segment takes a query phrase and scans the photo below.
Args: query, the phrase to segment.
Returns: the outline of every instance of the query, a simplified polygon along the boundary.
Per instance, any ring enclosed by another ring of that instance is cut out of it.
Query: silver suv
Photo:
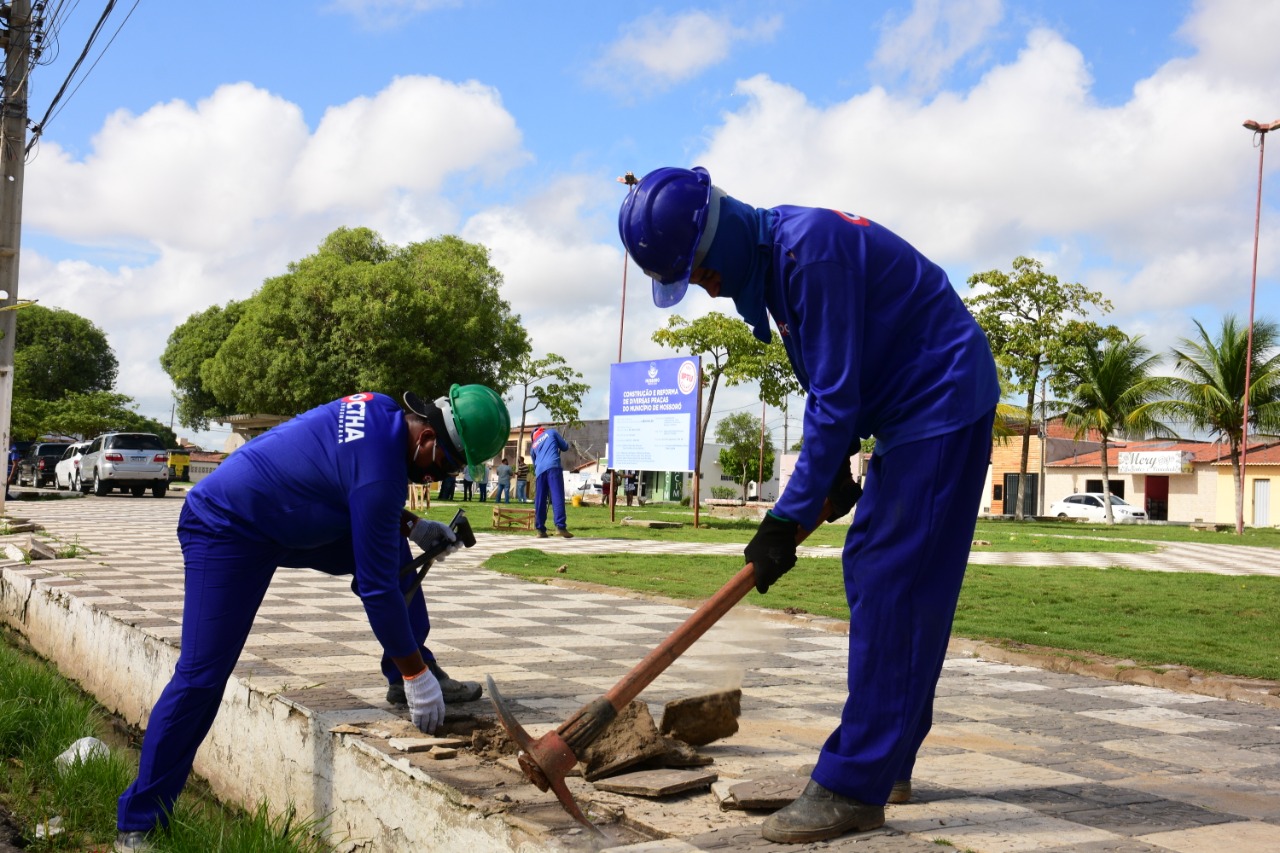
[[[160,438],[153,433],[106,433],[95,438],[80,460],[81,484],[82,490],[100,496],[108,495],[115,488],[131,492],[134,497],[141,497],[149,488],[153,496],[161,498],[166,494],[169,475],[168,454]]]

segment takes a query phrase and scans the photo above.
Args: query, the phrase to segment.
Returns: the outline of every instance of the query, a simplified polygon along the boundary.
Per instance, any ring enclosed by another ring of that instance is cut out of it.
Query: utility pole
[[[13,395],[15,335],[18,303],[19,260],[28,104],[27,91],[32,22],[30,0],[11,0],[8,11],[8,27],[3,45],[5,50],[5,73],[3,83],[3,100],[0,104],[0,249],[0,449],[6,453],[6,478],[8,473],[7,452],[12,443],[11,416]],[[0,516],[7,514],[3,496],[0,492]]]

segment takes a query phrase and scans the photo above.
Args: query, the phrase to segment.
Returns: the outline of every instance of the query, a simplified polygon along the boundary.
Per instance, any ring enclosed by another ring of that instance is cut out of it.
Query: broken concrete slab
[[[591,781],[615,774],[635,764],[664,754],[667,750],[666,744],[660,735],[646,704],[638,700],[634,700],[618,712],[615,719],[596,740],[584,749],[580,759],[584,767],[583,772],[584,778]]]
[[[664,709],[661,726],[662,734],[669,735],[693,746],[700,746],[734,734],[738,731],[737,719],[741,712],[742,689],[733,689],[694,696],[667,703]]]
[[[718,776],[714,771],[671,769],[638,771],[615,776],[593,782],[597,789],[615,793],[654,798],[661,797],[703,788],[709,788]]]
[[[679,528],[684,526],[682,522],[663,521],[643,519],[637,519],[626,517],[621,520],[621,524],[627,526],[634,526],[652,529],[662,529]]]
[[[794,774],[774,774],[751,780],[739,781],[729,786],[720,799],[721,809],[760,810],[774,811],[787,805],[801,795],[808,781],[808,777]]]

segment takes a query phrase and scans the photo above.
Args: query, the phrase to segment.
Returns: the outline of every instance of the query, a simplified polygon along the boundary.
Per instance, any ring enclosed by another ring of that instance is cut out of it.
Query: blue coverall
[[[909,779],[920,744],[931,726],[934,692],[943,662],[989,463],[992,423],[1000,389],[988,340],[940,268],[891,231],[861,216],[833,210],[786,206],[757,212],[771,243],[763,292],[765,306],[777,326],[796,375],[805,391],[804,439],[794,472],[773,513],[812,530],[837,472],[859,448],[860,439],[875,436],[875,450],[843,553],[844,580],[851,613],[847,698],[840,726],[827,740],[812,776],[824,787],[866,803],[884,804],[895,781]]]
[[[554,525],[560,529],[568,528],[564,499],[564,486],[561,453],[570,449],[567,441],[553,428],[543,428],[534,433],[531,448],[535,473],[535,528],[545,533],[546,504],[549,499],[552,506]]]
[[[382,394],[361,393],[318,407],[251,440],[190,490],[177,526],[186,574],[180,653],[176,669],[152,711],[143,742],[138,777],[118,800],[118,826],[121,831],[145,831],[165,822],[189,774],[197,750],[212,725],[225,689],[276,567],[311,568],[333,575],[351,574],[373,631],[384,650],[383,670],[390,680],[401,678],[389,658],[410,655],[415,649],[430,659],[424,644],[430,626],[420,588],[407,606],[403,598],[415,575],[399,572],[412,558],[399,524],[408,482],[406,421],[398,403]]]

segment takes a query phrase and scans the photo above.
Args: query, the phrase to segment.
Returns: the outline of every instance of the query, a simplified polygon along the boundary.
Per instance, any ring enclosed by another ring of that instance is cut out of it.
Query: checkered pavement
[[[1014,851],[1280,851],[1280,712],[1271,708],[952,655],[939,684],[934,727],[916,768],[916,802],[890,808],[887,829],[871,837],[853,836],[812,849],[937,850],[936,838],[975,853]],[[653,600],[521,581],[478,568],[487,556],[520,546],[572,553],[687,551],[688,545],[579,538],[568,540],[479,533],[477,546],[433,567],[427,582],[432,620],[431,646],[454,678],[477,679],[491,673],[518,717],[534,734],[553,726],[609,688],[690,613],[685,607]],[[844,700],[845,639],[833,623],[788,621],[738,607],[641,695],[657,713],[661,703],[711,689],[742,685],[743,713],[739,735],[707,748],[722,779],[748,779],[809,764],[840,715]],[[182,607],[182,564],[174,530],[181,501],[110,497],[14,505],[10,512],[36,521],[64,543],[76,540],[92,551],[80,559],[11,569],[46,575],[45,580],[153,636],[177,643]],[[261,690],[331,710],[385,708],[376,644],[346,579],[284,568],[276,574],[236,673]],[[629,819],[673,834],[664,850],[775,849],[756,835],[757,814],[720,813],[708,794],[627,806]],[[1042,555],[1072,565],[1126,565],[1157,569],[1277,571],[1256,549],[1178,544],[1153,554]],[[976,554],[974,562],[1040,564],[1041,555]],[[698,548],[707,553],[740,553],[740,544]],[[805,549],[835,556],[836,549]]]

